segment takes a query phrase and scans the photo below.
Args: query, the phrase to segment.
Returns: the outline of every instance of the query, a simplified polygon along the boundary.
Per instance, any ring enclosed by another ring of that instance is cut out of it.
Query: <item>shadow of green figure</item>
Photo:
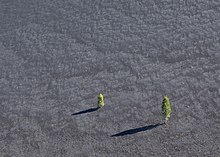
[[[162,113],[165,117],[164,125],[165,123],[167,125],[169,119],[172,111],[170,106],[170,102],[168,97],[166,96],[164,96],[162,104]]]
[[[102,93],[100,93],[100,95],[98,97],[98,107],[100,108],[104,106],[104,97]]]

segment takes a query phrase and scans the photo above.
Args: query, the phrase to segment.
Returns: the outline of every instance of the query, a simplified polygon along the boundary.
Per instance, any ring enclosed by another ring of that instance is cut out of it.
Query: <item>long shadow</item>
[[[75,113],[72,114],[72,116],[77,115],[88,113],[93,112],[99,109],[99,107],[95,107],[97,108],[92,108],[85,110]]]
[[[136,133],[145,131],[150,130],[157,127],[164,124],[159,123],[157,123],[159,124],[145,126],[143,127],[132,129],[127,130],[113,135],[111,135],[111,137],[115,137],[128,135],[135,134]]]

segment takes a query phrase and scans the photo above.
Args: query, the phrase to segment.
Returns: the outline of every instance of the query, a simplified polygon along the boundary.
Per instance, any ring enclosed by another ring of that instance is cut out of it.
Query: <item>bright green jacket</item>
[[[170,115],[172,111],[170,106],[170,102],[168,97],[166,96],[165,95],[162,103],[162,113],[167,117],[165,118],[170,118]]]
[[[99,97],[98,98],[98,105],[99,107],[103,107],[104,105],[104,96],[100,93]]]

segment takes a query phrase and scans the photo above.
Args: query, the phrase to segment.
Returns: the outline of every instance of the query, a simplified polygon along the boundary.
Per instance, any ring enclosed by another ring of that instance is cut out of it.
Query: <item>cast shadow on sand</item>
[[[88,113],[93,112],[99,109],[99,107],[94,107],[96,108],[92,108],[85,110],[75,113],[72,114],[72,116],[77,115]]]
[[[145,131],[153,129],[161,125],[164,125],[161,123],[157,123],[159,124],[145,126],[143,127],[132,129],[127,130],[113,135],[111,135],[111,137],[115,137],[128,135],[135,134],[136,133]]]

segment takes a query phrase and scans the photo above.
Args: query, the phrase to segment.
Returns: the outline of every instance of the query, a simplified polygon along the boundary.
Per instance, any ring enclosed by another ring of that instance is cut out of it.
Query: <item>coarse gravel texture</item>
[[[0,0],[0,157],[7,157],[164,157],[220,157],[220,0],[214,0],[117,0]],[[168,126],[160,125],[163,120],[161,114],[161,103],[165,94],[169,97],[173,111]],[[106,100],[103,108],[96,110],[98,96],[101,91],[104,95]]]

